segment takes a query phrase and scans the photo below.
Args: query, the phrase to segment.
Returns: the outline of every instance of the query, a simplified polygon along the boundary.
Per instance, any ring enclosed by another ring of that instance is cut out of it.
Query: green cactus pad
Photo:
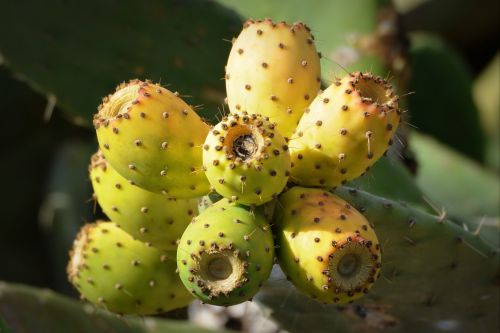
[[[74,243],[67,269],[70,282],[75,286],[86,300],[110,311],[122,314],[139,314],[143,315],[159,313],[186,306],[191,302],[192,298],[182,284],[176,272],[175,252],[169,252],[156,249],[134,239],[112,222],[98,222],[94,224],[87,224],[81,230]]]
[[[189,222],[197,213],[198,199],[169,199],[163,195],[144,190],[135,185],[130,183],[117,172],[108,164],[101,151],[92,156],[91,164],[89,168],[90,177],[94,190],[96,198],[106,215],[121,228],[135,238],[160,249],[174,251],[177,247],[177,243]]]
[[[258,211],[251,212],[248,207],[231,203],[226,199],[222,199],[194,219],[182,236],[177,252],[177,260],[180,278],[188,290],[196,297],[204,302],[217,305],[228,305],[237,304],[250,299],[255,295],[263,283],[269,276],[273,264],[274,254],[274,246],[272,234],[269,225]]]
[[[292,283],[302,292],[324,303],[344,303],[351,302],[367,293],[379,275],[381,264],[381,248],[376,235],[370,223],[357,211],[345,201],[334,195],[321,189],[294,187],[280,196],[275,219],[278,249],[277,256],[281,267]]]
[[[244,204],[262,204],[276,197],[284,188],[288,179],[290,166],[290,157],[286,141],[276,129],[274,123],[270,123],[267,118],[255,114],[249,115],[244,111],[241,115],[237,114],[227,116],[209,132],[204,145],[203,158],[204,168],[208,179],[213,188],[220,194],[233,201]]]
[[[135,80],[119,86],[115,93],[103,99],[103,103],[94,118],[94,122],[100,147],[105,157],[117,172],[146,190],[164,194],[172,198],[191,198],[206,194],[209,190],[209,184],[202,169],[202,153],[201,148],[210,127],[176,94],[156,84]]]
[[[243,30],[233,43],[226,68],[226,80],[227,100],[231,113],[238,113],[245,110],[251,113],[259,113],[270,118],[271,122],[276,122],[281,133],[286,137],[290,137],[304,111],[317,94],[320,87],[320,57],[316,50],[313,37],[308,27],[300,22],[292,25],[282,22],[275,24],[270,19],[264,20],[249,20],[245,22]]]
[[[299,185],[310,186],[335,187],[361,175],[373,165],[384,153],[392,142],[392,138],[400,122],[400,111],[398,107],[398,96],[394,94],[392,87],[384,80],[369,73],[356,72],[337,80],[314,100],[302,118],[291,140],[290,151],[292,160],[291,179]]]

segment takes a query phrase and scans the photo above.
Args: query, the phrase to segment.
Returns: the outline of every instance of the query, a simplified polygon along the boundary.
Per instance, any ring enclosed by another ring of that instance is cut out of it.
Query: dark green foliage
[[[412,74],[408,91],[415,92],[408,96],[408,103],[411,114],[409,122],[422,131],[432,135],[444,143],[479,161],[484,159],[484,140],[477,108],[474,102],[471,89],[472,82],[470,75],[459,56],[443,42],[436,37],[425,35],[417,35],[412,38],[412,47],[410,51]]]
[[[105,311],[99,310],[88,304],[84,305],[66,297],[60,296],[48,290],[43,290],[14,284],[10,284],[0,281],[0,332],[58,333],[65,333],[69,332],[78,333],[106,333],[111,332],[132,333],[208,333],[213,331],[199,328],[187,323],[177,321],[135,317],[120,317]]]
[[[60,292],[69,293],[75,290],[69,283],[66,272],[69,252],[76,234],[85,221],[93,221],[97,205],[92,198],[92,191],[90,183],[87,179],[88,175],[88,162],[95,149],[96,143],[79,140],[70,141],[68,140],[58,146],[51,164],[50,174],[48,178],[46,188],[40,208],[39,215],[39,225],[45,237],[45,245],[49,253],[50,267],[55,289]]]
[[[59,106],[72,114],[77,122],[89,125],[102,96],[121,82],[134,78],[150,79],[168,85],[170,89],[192,97],[186,97],[187,102],[194,105],[205,104],[200,114],[213,120],[224,99],[224,67],[231,44],[223,40],[237,33],[241,27],[240,22],[231,12],[213,3],[201,0],[179,1],[172,0],[166,1],[157,0],[146,3],[128,0],[118,2],[109,0],[96,2],[50,0],[46,1],[28,1],[21,4],[13,2],[4,3],[0,12],[0,31],[7,32],[0,34],[0,52],[10,68],[21,76],[33,87],[44,94],[55,94]]]

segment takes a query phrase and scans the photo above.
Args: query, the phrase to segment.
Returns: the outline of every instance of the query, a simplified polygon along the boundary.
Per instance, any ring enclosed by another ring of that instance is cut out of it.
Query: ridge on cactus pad
[[[278,130],[286,137],[290,137],[304,111],[317,94],[320,87],[320,57],[314,45],[314,38],[305,24],[299,22],[291,25],[284,22],[274,23],[269,19],[263,20],[250,20],[246,21],[240,35],[235,39],[227,62],[225,79],[226,79],[227,102],[231,113],[239,113],[243,111],[262,114],[278,124]]]
[[[209,184],[202,169],[202,157],[201,148],[210,127],[178,95],[156,84],[134,80],[118,86],[116,92],[104,98],[98,112],[93,118],[100,147],[108,161],[119,174],[146,190],[167,195],[172,198],[190,198],[205,195],[209,190]]]
[[[193,219],[192,223],[188,226],[181,239],[177,251],[177,261],[180,277],[186,288],[196,297],[204,302],[217,305],[233,305],[251,299],[268,278],[273,264],[274,254],[274,244],[270,226],[259,211],[251,211],[248,207],[230,202],[226,199],[222,199]]]
[[[290,141],[290,152],[292,160],[291,179],[299,185],[308,186],[335,187],[364,174],[386,151],[392,143],[392,138],[400,122],[400,111],[398,107],[398,97],[389,83],[381,78],[368,73],[355,72],[337,80],[324,91],[316,97],[301,119]]]
[[[290,166],[290,158],[286,141],[276,129],[276,125],[263,116],[244,113],[227,116],[209,132],[204,145],[203,158],[204,168],[208,179],[214,189],[220,194],[232,201],[244,204],[255,204],[259,205],[269,201],[277,196],[284,188],[288,179]]]
[[[293,187],[280,196],[275,217],[277,244],[278,244],[277,257],[283,271],[298,290],[324,303],[346,303],[350,302],[366,294],[380,274],[381,260],[381,248],[376,235],[370,223],[355,209],[341,198],[324,190],[311,188]]]
[[[92,156],[89,168],[89,174],[97,201],[107,216],[121,228],[134,238],[160,249],[174,251],[177,247],[177,241],[192,218],[198,211],[198,199],[172,199],[160,194],[144,190],[129,182],[113,169],[106,160],[100,150]]]
[[[67,269],[69,280],[78,290],[83,298],[102,308],[121,314],[138,314],[143,315],[160,313],[186,306],[192,301],[192,297],[183,286],[176,272],[175,252],[169,252],[150,247],[139,241],[135,240],[128,234],[119,228],[114,222],[99,222],[85,225],[80,231],[73,245]]]

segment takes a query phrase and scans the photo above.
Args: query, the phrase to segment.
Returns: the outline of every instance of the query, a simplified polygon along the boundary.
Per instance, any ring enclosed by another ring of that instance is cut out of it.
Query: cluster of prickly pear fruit
[[[219,305],[232,305],[251,299],[269,276],[275,259],[297,289],[324,303],[340,303],[351,302],[367,292],[379,276],[382,250],[372,224],[348,203],[334,195],[329,190],[361,175],[387,150],[400,120],[397,96],[386,81],[367,73],[351,73],[337,80],[324,91],[320,91],[320,57],[309,29],[303,24],[274,23],[268,19],[246,22],[241,33],[233,42],[226,69],[227,100],[231,112],[213,127],[205,123],[179,95],[151,82],[134,80],[119,86],[115,92],[104,99],[94,119],[100,150],[92,157],[89,171],[96,199],[111,221],[84,226],[75,242],[68,268],[69,279],[86,299],[111,311],[122,313],[152,314],[184,306],[194,297],[204,302]],[[208,192],[223,198],[214,203]],[[203,210],[198,213],[198,201]]]

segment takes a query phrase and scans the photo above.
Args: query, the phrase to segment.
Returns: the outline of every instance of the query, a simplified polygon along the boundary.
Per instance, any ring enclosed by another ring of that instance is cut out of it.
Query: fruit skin
[[[286,275],[298,290],[324,303],[349,303],[367,293],[380,274],[381,260],[381,248],[376,235],[371,225],[361,214],[345,201],[333,194],[321,189],[294,187],[280,196],[279,202],[276,206],[275,222],[276,226],[277,257],[280,265]]]
[[[92,156],[89,172],[90,177],[97,201],[106,215],[120,227],[134,238],[163,250],[176,251],[177,243],[186,227],[198,211],[198,199],[174,199],[168,198],[163,195],[144,190],[135,185],[130,183],[108,164],[100,150]]]
[[[136,314],[143,315],[159,313],[186,306],[192,301],[192,297],[185,289],[176,273],[175,252],[169,252],[150,247],[139,241],[135,240],[114,223],[98,221],[97,223],[87,224],[80,231],[74,243],[67,269],[69,280],[79,291],[84,298],[98,306],[119,314]]]
[[[236,114],[227,116],[210,131],[203,146],[203,163],[207,178],[212,186],[219,194],[236,202],[249,205],[254,204],[262,204],[276,197],[282,191],[286,184],[289,176],[290,158],[286,141],[276,129],[275,125],[262,116],[244,112],[240,115]]]
[[[210,128],[178,95],[156,84],[134,80],[118,86],[115,93],[104,98],[98,112],[93,118],[100,147],[106,158],[116,171],[139,186],[152,192],[161,193],[173,198],[190,198],[205,195],[209,190],[209,184],[202,170],[202,156],[201,147]]]
[[[297,128],[290,142],[290,152],[292,160],[291,179],[299,185],[308,186],[335,187],[361,175],[371,167],[385,152],[392,142],[392,138],[401,120],[398,105],[398,97],[394,93],[391,86],[385,81],[368,73],[355,72],[336,81],[316,98],[301,119]]]
[[[234,41],[228,60],[226,68],[226,81],[227,101],[231,113],[238,113],[242,111],[261,114],[270,118],[270,122],[276,122],[281,133],[286,137],[290,137],[304,111],[317,94],[320,88],[320,57],[315,48],[314,39],[308,27],[302,23],[296,23],[292,25],[282,22],[275,24],[269,19],[255,21],[251,20],[246,21],[240,34]]]
[[[229,305],[241,303],[252,298],[269,276],[273,265],[274,253],[274,246],[273,237],[269,225],[259,211],[251,211],[248,207],[233,203],[229,203],[227,199],[222,199],[196,217],[188,227],[181,238],[177,252],[177,260],[180,277],[186,288],[196,297],[204,302],[217,305]]]

